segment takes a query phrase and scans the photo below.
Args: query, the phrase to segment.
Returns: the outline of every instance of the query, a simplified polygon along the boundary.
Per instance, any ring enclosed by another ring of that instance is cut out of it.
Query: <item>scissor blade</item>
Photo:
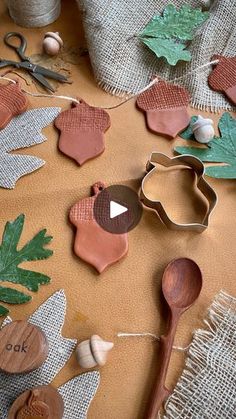
[[[67,77],[61,74],[55,72],[43,67],[36,65],[35,66],[34,72],[35,72],[44,76],[50,78],[63,82],[65,82],[69,79]]]
[[[55,92],[54,88],[52,87],[44,77],[43,75],[37,73],[31,72],[30,71],[30,75],[36,79],[41,85],[52,92]]]

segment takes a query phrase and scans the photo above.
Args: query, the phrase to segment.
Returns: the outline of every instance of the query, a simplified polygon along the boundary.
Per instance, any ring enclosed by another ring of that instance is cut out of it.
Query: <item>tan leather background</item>
[[[133,419],[142,418],[158,364],[158,345],[147,338],[135,338],[123,339],[115,337],[118,331],[140,332],[145,331],[161,334],[164,330],[167,314],[160,296],[161,279],[164,267],[173,258],[185,256],[194,259],[200,266],[204,279],[203,290],[197,303],[182,317],[176,338],[176,344],[185,345],[189,343],[192,331],[202,325],[201,321],[213,297],[222,288],[235,295],[236,187],[234,181],[208,179],[219,196],[218,206],[212,216],[208,230],[201,235],[190,232],[173,232],[166,229],[153,212],[145,211],[138,227],[129,234],[129,252],[127,257],[110,268],[100,276],[90,267],[77,258],[72,251],[74,232],[68,221],[68,209],[79,199],[88,195],[92,184],[101,179],[108,184],[121,183],[142,177],[147,159],[152,151],[161,151],[171,156],[174,144],[180,144],[182,140],[170,141],[148,132],[145,126],[143,114],[135,108],[135,101],[131,100],[126,104],[109,112],[113,124],[106,134],[106,149],[103,155],[87,163],[81,168],[57,150],[58,134],[52,126],[45,130],[47,142],[19,152],[38,156],[46,160],[46,165],[35,173],[21,178],[14,190],[0,189],[0,230],[2,235],[5,221],[15,219],[21,212],[27,216],[21,244],[23,244],[42,228],[46,227],[54,238],[51,246],[54,250],[54,256],[44,261],[27,263],[27,267],[44,272],[52,277],[51,285],[41,287],[31,303],[10,309],[13,319],[25,318],[57,289],[64,288],[67,296],[68,306],[66,319],[63,331],[64,335],[82,340],[95,333],[114,341],[115,346],[106,365],[101,370],[101,383],[87,416],[92,419]],[[40,52],[43,35],[48,30],[59,30],[63,39],[71,46],[84,46],[82,26],[75,2],[67,0],[63,2],[61,18],[48,28],[36,29],[25,29],[15,26],[7,14],[5,5],[1,1],[0,12],[0,57],[14,59],[14,52],[3,44],[2,37],[6,31],[19,30],[27,37],[29,46],[27,51],[29,55]],[[196,218],[200,207],[197,192],[193,192],[193,175],[188,171],[176,174],[172,172],[158,181],[158,192],[163,198],[170,213],[179,220]],[[71,65],[73,84],[60,86],[57,94],[79,96],[90,104],[100,106],[110,106],[120,101],[99,89],[94,80],[88,57],[81,57],[77,66]],[[174,386],[183,365],[184,357],[183,353],[173,353],[167,381],[169,386]],[[55,381],[56,386],[82,372],[73,356]],[[69,102],[57,99],[30,98],[30,107],[59,106],[65,109],[69,106]],[[217,125],[219,115],[211,115]],[[36,92],[35,86],[28,86],[30,90]],[[190,113],[197,114],[197,110],[189,109]],[[152,183],[150,193],[155,193]],[[137,181],[129,184],[137,187]]]

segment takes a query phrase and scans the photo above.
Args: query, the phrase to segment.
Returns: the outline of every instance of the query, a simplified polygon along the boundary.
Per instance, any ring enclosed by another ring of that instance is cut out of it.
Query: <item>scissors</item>
[[[60,82],[66,82],[68,81],[67,77],[56,72],[50,70],[41,66],[36,65],[31,62],[29,57],[25,56],[25,51],[27,47],[27,42],[25,38],[21,33],[15,32],[9,32],[4,36],[4,40],[5,44],[16,51],[21,60],[20,62],[13,61],[9,60],[0,60],[0,69],[8,66],[12,66],[19,69],[24,69],[29,72],[31,76],[35,79],[45,88],[51,91],[51,92],[55,92],[55,90],[46,79],[45,77],[50,78],[56,80]],[[21,45],[17,46],[11,43],[10,40],[12,37],[20,39],[20,44]]]

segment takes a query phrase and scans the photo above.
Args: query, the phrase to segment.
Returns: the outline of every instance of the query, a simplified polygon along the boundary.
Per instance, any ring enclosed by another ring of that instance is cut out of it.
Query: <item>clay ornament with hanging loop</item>
[[[104,366],[107,360],[108,353],[114,346],[113,342],[109,342],[104,340],[98,335],[94,335],[89,339],[79,343],[76,348],[76,354],[77,360],[79,364],[82,368],[93,368],[96,366]]]
[[[13,117],[18,115],[26,111],[28,106],[28,100],[25,94],[22,92],[20,84],[18,80],[16,80],[15,83],[10,83],[6,85],[0,85],[0,130],[6,127]]]
[[[236,57],[226,57],[219,55],[214,55],[211,60],[219,60],[219,63],[215,67],[211,73],[208,78],[208,83],[211,88],[216,91],[221,92],[226,95],[230,102],[236,105]]]
[[[88,263],[95,267],[99,273],[103,272],[106,268],[123,258],[128,253],[128,237],[127,233],[119,234],[113,234],[105,230],[96,222],[93,209],[95,201],[99,193],[105,189],[105,184],[102,182],[98,182],[93,185],[92,189],[94,195],[90,197],[82,199],[72,206],[69,215],[70,222],[77,228],[74,245],[74,250],[75,254]],[[104,199],[104,205],[107,205],[108,200]],[[101,211],[103,211],[102,204],[101,206]]]
[[[72,103],[72,108],[68,110],[61,112],[55,121],[55,126],[61,131],[58,146],[61,152],[75,160],[80,165],[104,152],[105,148],[104,139],[104,133],[110,126],[110,118],[107,112],[100,108],[92,107],[80,99],[80,103]]]
[[[153,86],[139,95],[136,102],[137,106],[146,113],[146,120],[148,128],[152,131],[170,138],[174,138],[190,124],[190,116],[188,115],[187,108],[190,98],[188,91],[184,88],[159,79]]]

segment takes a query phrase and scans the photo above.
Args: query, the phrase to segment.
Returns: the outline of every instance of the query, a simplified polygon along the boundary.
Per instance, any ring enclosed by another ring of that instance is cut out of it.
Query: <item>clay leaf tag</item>
[[[188,5],[183,5],[178,11],[173,4],[169,4],[164,10],[162,15],[155,15],[146,26],[143,31],[139,36],[139,39],[153,51],[158,58],[164,57],[170,65],[176,65],[178,61],[191,61],[191,53],[185,49],[187,45],[187,41],[191,41],[197,28],[209,18],[209,12],[202,12],[201,9],[195,9]]]
[[[225,163],[225,165],[216,165],[207,167],[205,171],[206,175],[216,178],[232,179],[236,179],[236,119],[231,116],[227,111],[220,118],[218,126],[221,136],[216,138],[216,135],[206,147],[175,147],[175,151],[179,154],[187,154],[199,158],[204,163]],[[182,133],[183,138],[192,139],[190,128],[186,132]]]
[[[2,239],[2,243],[0,246],[0,282],[9,282],[21,285],[34,292],[38,291],[40,285],[50,283],[50,278],[44,274],[24,269],[18,267],[19,264],[26,261],[31,261],[45,259],[49,257],[53,254],[52,250],[44,248],[45,245],[51,242],[53,236],[46,236],[46,229],[42,230],[38,233],[18,251],[17,248],[23,229],[25,217],[22,213],[13,222],[7,222],[5,228]],[[31,300],[32,297],[12,288],[10,288],[0,286],[0,301],[10,304],[21,304]],[[6,315],[9,311],[4,307],[0,305],[0,315]]]
[[[100,155],[105,150],[104,139],[104,133],[110,126],[110,118],[107,112],[102,109],[90,106],[83,101],[78,104],[73,103],[71,109],[62,112],[55,120],[55,125],[61,132],[58,145],[61,152],[75,160],[80,166],[88,160]]]
[[[38,169],[44,165],[45,161],[36,157],[18,154],[10,154],[11,151],[29,147],[35,144],[39,144],[45,141],[46,137],[41,132],[41,130],[53,121],[60,111],[60,108],[54,108],[51,107],[47,108],[32,109],[23,113],[23,114],[13,118],[6,128],[0,131],[0,187],[7,188],[14,188],[16,183],[19,178]]]
[[[226,57],[218,55],[212,56],[212,60],[219,60],[219,62],[208,77],[208,81],[209,85],[213,90],[224,93],[231,102],[236,105],[236,57]]]
[[[103,229],[95,220],[93,210],[96,197],[105,187],[104,182],[97,182],[93,187],[94,196],[83,199],[79,201],[71,208],[69,216],[71,222],[77,229],[74,245],[74,250],[75,254],[88,263],[95,267],[99,273],[103,272],[105,268],[118,261],[125,256],[128,250],[128,237],[127,233],[121,234],[113,234]],[[107,201],[103,203],[106,205]]]
[[[158,134],[164,135],[170,138],[175,138],[177,134],[183,130],[189,125],[190,117],[187,112],[187,108],[190,98],[188,91],[184,88],[159,79],[152,87],[139,95],[136,102],[138,107],[142,110],[146,112],[146,119],[148,128],[152,131]]]

